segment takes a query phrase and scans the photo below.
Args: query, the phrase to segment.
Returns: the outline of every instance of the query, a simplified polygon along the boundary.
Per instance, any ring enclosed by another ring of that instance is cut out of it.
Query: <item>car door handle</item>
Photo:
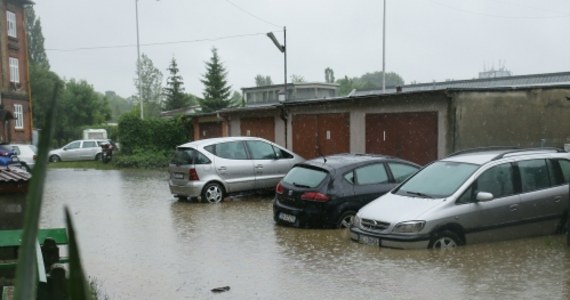
[[[554,202],[557,203],[561,202],[561,198],[563,197],[559,196],[555,196],[554,198]]]
[[[261,164],[259,164],[254,167],[257,169],[263,169],[263,165]]]
[[[509,206],[509,209],[512,211],[516,211],[518,210],[518,206],[520,205],[517,204],[513,204]]]
[[[220,171],[225,171],[228,169],[224,166],[222,166],[217,169]]]

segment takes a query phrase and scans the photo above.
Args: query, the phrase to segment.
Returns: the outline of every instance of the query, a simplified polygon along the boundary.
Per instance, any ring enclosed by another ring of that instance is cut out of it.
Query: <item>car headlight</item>
[[[401,222],[395,225],[394,229],[393,230],[394,233],[417,233],[421,231],[424,227],[426,222],[424,221],[404,221],[406,222]]]
[[[353,219],[353,221],[352,225],[356,227],[360,227],[360,217],[357,215],[355,215]]]

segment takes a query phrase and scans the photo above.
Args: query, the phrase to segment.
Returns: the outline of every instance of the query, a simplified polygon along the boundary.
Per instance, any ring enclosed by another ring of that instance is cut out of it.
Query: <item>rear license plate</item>
[[[173,178],[178,179],[184,179],[184,173],[180,173],[176,172],[173,174]]]
[[[380,246],[380,239],[375,237],[371,237],[362,235],[359,235],[358,241],[364,244],[378,246]]]
[[[291,223],[295,223],[296,219],[296,216],[284,213],[279,213],[279,217],[278,218],[283,221],[285,221]]]

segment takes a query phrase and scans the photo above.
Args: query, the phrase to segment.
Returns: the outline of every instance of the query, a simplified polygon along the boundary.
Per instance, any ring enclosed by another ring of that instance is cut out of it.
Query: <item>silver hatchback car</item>
[[[567,227],[570,168],[570,154],[561,150],[549,148],[527,149],[487,148],[470,150],[457,153],[428,165],[390,192],[373,201],[359,210],[351,228],[351,239],[363,243],[392,248],[449,248],[471,243],[484,242],[551,234],[562,231]]]
[[[61,148],[52,150],[48,154],[48,158],[50,162],[70,161],[93,160],[100,160],[102,155],[102,150],[101,145],[109,140],[96,139],[90,140],[79,140],[73,141]]]
[[[172,194],[179,199],[194,198],[200,197],[204,201],[215,203],[221,202],[227,195],[241,192],[266,189],[272,190],[293,165],[305,159],[265,139],[254,137],[224,137],[199,140],[184,144],[177,147],[169,165],[169,187]]]

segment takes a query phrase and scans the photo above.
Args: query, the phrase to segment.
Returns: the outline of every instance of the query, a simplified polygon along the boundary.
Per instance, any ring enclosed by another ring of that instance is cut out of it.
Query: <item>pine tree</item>
[[[231,86],[228,86],[226,79],[227,72],[220,61],[216,48],[212,48],[212,56],[209,62],[206,62],[206,72],[201,80],[205,87],[203,93],[204,98],[199,101],[203,112],[213,112],[227,107],[231,105],[231,102],[229,98],[231,93]]]
[[[184,93],[183,80],[182,76],[179,73],[179,69],[176,61],[174,57],[173,57],[169,66],[168,70],[170,74],[167,80],[167,85],[164,89],[165,100],[164,104],[163,109],[167,111],[185,107],[189,105],[189,101],[188,96]]]

